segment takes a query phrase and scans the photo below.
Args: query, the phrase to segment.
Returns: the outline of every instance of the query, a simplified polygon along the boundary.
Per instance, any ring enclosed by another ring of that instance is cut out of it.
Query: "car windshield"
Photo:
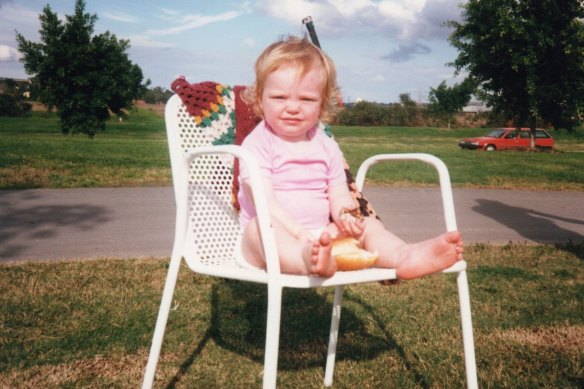
[[[499,138],[505,133],[505,130],[503,129],[496,129],[487,134],[486,137]]]

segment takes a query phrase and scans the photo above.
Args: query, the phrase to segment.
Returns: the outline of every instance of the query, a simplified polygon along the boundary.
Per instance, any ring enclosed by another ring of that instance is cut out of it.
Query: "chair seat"
[[[395,269],[375,268],[352,271],[338,271],[332,277],[326,278],[316,276],[312,276],[284,274],[279,274],[280,283],[283,287],[300,288],[311,288],[354,284],[358,283],[373,282],[389,280],[396,280],[397,278]],[[212,276],[241,280],[258,283],[268,284],[269,280],[268,272],[264,269],[258,269],[243,267],[237,264],[235,260],[230,259],[222,263],[215,263],[211,265],[200,263],[187,262],[190,269],[197,273]],[[463,271],[467,268],[467,264],[464,260],[456,263],[451,267],[443,271],[445,273],[451,273]]]

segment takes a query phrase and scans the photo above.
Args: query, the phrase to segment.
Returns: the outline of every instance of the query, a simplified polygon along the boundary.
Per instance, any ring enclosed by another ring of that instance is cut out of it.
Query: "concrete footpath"
[[[25,260],[50,260],[80,258],[169,256],[172,248],[175,211],[172,187],[148,187],[144,188],[86,188],[80,189],[0,191],[0,263]],[[493,243],[522,242],[564,242],[569,240],[580,241],[584,240],[584,192],[533,192],[529,191],[454,189],[454,196],[458,225],[466,243],[487,242]],[[365,193],[388,228],[410,243],[431,237],[445,230],[438,188],[403,188],[369,187]]]

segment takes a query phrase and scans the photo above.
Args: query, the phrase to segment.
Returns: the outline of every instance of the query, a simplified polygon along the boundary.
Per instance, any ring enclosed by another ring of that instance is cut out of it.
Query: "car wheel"
[[[490,145],[485,146],[485,150],[488,151],[495,151],[496,149],[495,145],[490,144]]]

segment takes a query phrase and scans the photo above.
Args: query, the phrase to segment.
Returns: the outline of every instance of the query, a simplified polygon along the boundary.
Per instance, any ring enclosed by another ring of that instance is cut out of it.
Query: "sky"
[[[457,57],[457,51],[448,42],[449,28],[444,26],[444,21],[460,19],[462,0],[266,0],[246,1],[224,0],[86,0],[86,12],[97,15],[94,34],[108,31],[130,41],[129,58],[142,69],[145,79],[150,79],[152,87],[158,86],[168,89],[175,78],[182,75],[190,82],[214,81],[229,85],[247,85],[254,81],[253,66],[256,59],[267,45],[287,35],[303,35],[307,31],[301,19],[311,15],[322,49],[336,62],[339,83],[344,100],[348,102],[363,100],[385,103],[397,102],[401,93],[408,93],[415,101],[426,102],[431,87],[436,87],[444,80],[449,86],[462,80],[454,77],[454,68],[446,65]],[[27,78],[15,40],[16,30],[28,40],[39,42],[39,15],[47,4],[63,20],[74,11],[75,0],[0,0],[0,77]]]

